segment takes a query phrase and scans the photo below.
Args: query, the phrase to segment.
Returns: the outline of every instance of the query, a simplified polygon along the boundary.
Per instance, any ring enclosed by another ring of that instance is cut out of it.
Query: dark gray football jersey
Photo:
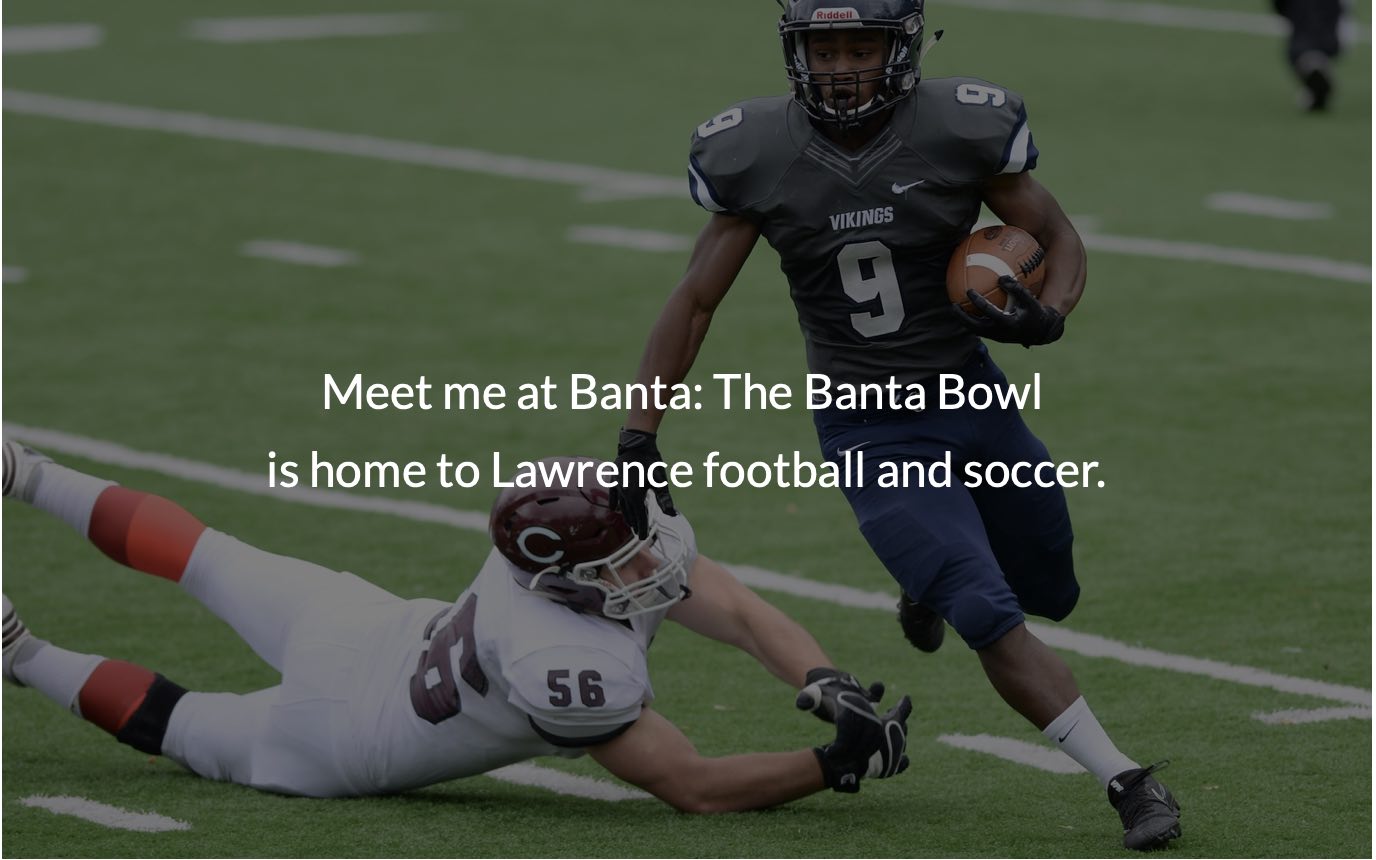
[[[994,175],[1032,170],[1037,157],[1019,95],[973,77],[922,80],[912,95],[900,102],[883,130],[860,151],[850,152],[826,140],[789,96],[744,101],[698,127],[692,141],[689,174],[692,197],[708,211],[733,213],[752,220],[780,256],[805,338],[809,370],[846,382],[912,381],[962,366],[979,342],[952,317],[945,287],[946,263],[978,218],[984,183]]]

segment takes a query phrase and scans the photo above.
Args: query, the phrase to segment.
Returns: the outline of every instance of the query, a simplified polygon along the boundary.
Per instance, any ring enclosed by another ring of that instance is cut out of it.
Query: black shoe
[[[901,593],[897,607],[899,622],[905,637],[915,648],[927,653],[932,653],[939,649],[944,639],[945,624],[943,619],[933,611],[910,599],[905,593]]]
[[[1320,52],[1310,51],[1295,59],[1294,70],[1306,90],[1302,95],[1302,105],[1308,112],[1321,112],[1326,110],[1333,88],[1333,81],[1328,57]]]
[[[1129,849],[1143,851],[1165,846],[1168,841],[1182,835],[1179,820],[1180,808],[1170,791],[1150,774],[1166,767],[1167,762],[1162,761],[1145,768],[1137,768],[1120,773],[1110,781],[1107,791],[1109,800],[1120,816],[1124,829],[1124,846]]]

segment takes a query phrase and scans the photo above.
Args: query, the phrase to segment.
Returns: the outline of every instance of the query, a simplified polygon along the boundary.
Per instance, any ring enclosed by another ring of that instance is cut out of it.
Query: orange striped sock
[[[98,665],[83,685],[78,695],[78,705],[81,717],[116,736],[143,702],[156,677],[150,670],[127,662],[107,659]]]
[[[100,493],[91,514],[87,536],[100,550],[113,559],[137,570],[179,582],[196,544],[207,527],[182,507],[162,497],[111,485]]]

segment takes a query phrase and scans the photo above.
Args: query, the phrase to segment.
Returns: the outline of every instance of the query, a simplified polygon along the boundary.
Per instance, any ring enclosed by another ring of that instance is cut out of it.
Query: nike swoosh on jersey
[[[891,190],[895,194],[901,194],[912,188],[925,183],[926,179],[921,179],[905,185],[901,185],[897,182],[893,183]]]

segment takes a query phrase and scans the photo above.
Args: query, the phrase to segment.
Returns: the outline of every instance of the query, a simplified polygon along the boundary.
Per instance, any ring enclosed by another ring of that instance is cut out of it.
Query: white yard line
[[[626,787],[603,780],[575,775],[526,763],[519,763],[487,772],[485,776],[518,785],[539,787],[562,794],[606,801],[616,801],[648,799],[653,797],[641,790]]]
[[[1299,201],[1256,195],[1243,192],[1217,192],[1205,198],[1205,207],[1217,211],[1244,214],[1287,220],[1322,220],[1332,218],[1335,210],[1330,203]]]
[[[598,245],[650,252],[670,252],[681,253],[692,249],[694,238],[681,234],[603,225],[583,225],[569,228],[566,235],[569,242]]]
[[[3,54],[45,53],[85,49],[99,45],[103,39],[103,28],[98,25],[89,23],[7,26],[3,27]]]
[[[186,27],[186,35],[194,39],[224,43],[244,43],[303,40],[345,37],[371,37],[401,35],[428,32],[438,29],[439,16],[421,13],[396,13],[392,14],[346,14],[287,17],[220,18],[192,20]]]
[[[17,266],[3,266],[3,283],[9,284],[14,283],[21,283],[28,279],[28,271],[26,268]]]
[[[462,511],[438,505],[319,489],[269,490],[264,476],[171,456],[137,451],[117,444],[53,430],[6,423],[6,432],[41,449],[69,454],[112,465],[138,469],[291,502],[338,509],[386,514],[422,522],[441,524],[482,532],[487,530],[488,518],[484,513]],[[1106,658],[1133,665],[1147,667],[1367,707],[1371,707],[1371,692],[1361,688],[1278,674],[1265,670],[1196,657],[1172,654],[1049,625],[1029,623],[1027,627],[1050,646],[1088,657]],[[816,582],[747,565],[730,565],[730,569],[746,584],[765,590],[786,593],[836,605],[894,613],[895,591],[869,592],[847,586]]]
[[[189,823],[153,813],[139,813],[83,798],[68,796],[29,796],[19,801],[23,806],[42,809],[58,814],[72,816],[110,828],[141,832],[182,831],[192,829]]]
[[[353,265],[358,262],[358,255],[351,251],[308,244],[286,240],[256,239],[245,243],[240,249],[241,255],[300,265],[331,268]]]
[[[1205,244],[1143,238],[1084,233],[1082,237],[1086,248],[1100,253],[1147,257],[1185,262],[1201,262],[1275,272],[1291,273],[1368,285],[1372,279],[1371,267],[1360,264],[1302,255],[1290,255]],[[675,242],[684,249],[692,248],[694,237],[684,234],[653,233],[626,228],[598,227],[573,229],[606,231],[599,236],[600,241],[581,239],[586,242],[649,251],[670,251]],[[996,219],[986,218],[976,223],[977,227],[999,223]],[[637,244],[637,234],[650,233],[654,238],[646,237]],[[575,241],[572,229],[568,238]]]
[[[1291,725],[1351,719],[1372,720],[1372,713],[1370,707],[1346,707],[1342,708],[1296,709],[1271,712],[1258,712],[1253,714],[1254,719],[1273,725]]]
[[[37,446],[120,467],[137,469],[250,494],[269,497],[281,501],[325,508],[391,515],[411,520],[485,532],[488,527],[488,516],[427,503],[350,494],[345,492],[299,487],[294,489],[268,488],[264,474],[247,472],[167,455],[139,451],[117,444],[61,432],[6,423],[6,432],[30,441]]]
[[[1283,254],[1197,243],[1089,233],[1082,236],[1086,248],[1092,251],[1186,262],[1202,262],[1274,272],[1290,273],[1367,285],[1372,282],[1372,269],[1367,265],[1312,256]]]
[[[196,113],[161,110],[113,103],[80,100],[29,92],[5,90],[2,103],[6,112],[84,123],[297,150],[358,157],[509,178],[597,188],[629,196],[650,197],[686,197],[686,180],[584,165],[506,155],[476,150],[259,122],[221,118]]]
[[[1280,37],[1287,33],[1287,24],[1277,15],[1271,14],[1197,8],[1147,2],[1127,2],[1123,0],[944,0],[944,5],[1014,13],[1035,14],[1084,20],[1101,21],[1211,32],[1220,32],[1271,37]],[[1343,21],[1342,36],[1347,44],[1367,41],[1369,36],[1356,21],[1349,18]]]
[[[572,185],[613,195],[641,197],[685,197],[685,180],[570,163],[552,162],[473,150],[179,112],[7,90],[4,94],[4,110],[14,113],[101,125],[300,150],[345,155],[519,179]],[[1289,255],[1211,245],[1090,233],[1084,236],[1086,246],[1096,251],[1195,262],[1206,262],[1360,283],[1371,282],[1371,269],[1366,265],[1317,257]]]
[[[1082,774],[1086,771],[1071,758],[1059,750],[1010,738],[983,734],[974,735],[944,734],[937,738],[938,742],[961,749],[979,752],[995,756],[1008,761],[1056,774]]]

